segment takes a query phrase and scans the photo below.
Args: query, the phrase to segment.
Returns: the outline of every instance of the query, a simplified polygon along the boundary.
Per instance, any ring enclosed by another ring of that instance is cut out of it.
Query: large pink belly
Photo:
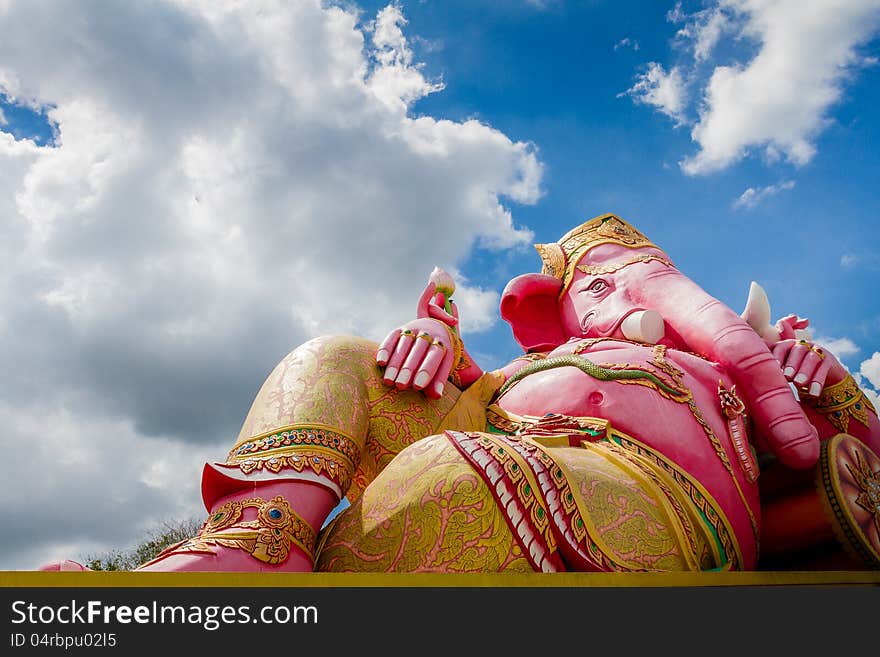
[[[754,546],[752,522],[743,502],[744,496],[757,520],[759,511],[757,485],[748,483],[735,451],[726,420],[721,415],[718,393],[719,379],[731,388],[730,380],[714,366],[686,354],[670,355],[681,370],[687,370],[680,382],[693,395],[693,404],[665,398],[654,388],[645,385],[599,380],[570,365],[531,374],[517,383],[499,398],[498,404],[510,413],[538,416],[554,413],[580,417],[594,417],[608,420],[613,428],[661,452],[694,477],[716,500],[734,526],[745,556]],[[650,362],[652,355],[651,349],[633,348],[584,354],[596,364],[623,363],[657,370]],[[723,450],[729,469],[717,452]]]

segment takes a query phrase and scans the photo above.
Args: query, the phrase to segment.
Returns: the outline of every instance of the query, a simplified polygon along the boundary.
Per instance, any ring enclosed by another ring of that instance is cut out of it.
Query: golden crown
[[[576,265],[585,253],[598,245],[612,243],[631,248],[652,247],[659,248],[649,240],[646,236],[622,219],[612,214],[606,214],[594,218],[571,230],[556,242],[552,243],[534,245],[543,262],[542,273],[559,279],[563,282],[562,293],[567,289],[573,277]]]

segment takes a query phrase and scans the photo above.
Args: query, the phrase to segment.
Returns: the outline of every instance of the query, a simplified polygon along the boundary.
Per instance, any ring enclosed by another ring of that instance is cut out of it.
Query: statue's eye
[[[587,290],[593,292],[601,292],[605,290],[608,286],[607,282],[601,279],[597,279],[588,286]]]

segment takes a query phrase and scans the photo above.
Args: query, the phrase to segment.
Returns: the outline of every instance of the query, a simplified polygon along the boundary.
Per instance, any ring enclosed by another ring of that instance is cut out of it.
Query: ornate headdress
[[[612,214],[605,214],[590,220],[571,230],[555,243],[539,244],[534,245],[543,262],[542,273],[561,279],[563,293],[571,283],[577,263],[587,251],[599,245],[609,243],[618,244],[629,248],[658,247],[639,231],[622,219]]]

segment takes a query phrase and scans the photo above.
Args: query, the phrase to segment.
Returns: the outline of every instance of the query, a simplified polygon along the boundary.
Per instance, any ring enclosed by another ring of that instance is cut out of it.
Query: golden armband
[[[347,490],[360,459],[360,451],[355,440],[334,427],[315,423],[305,423],[285,426],[263,434],[240,441],[228,454],[226,465],[238,467],[246,476],[254,471],[264,470],[277,474],[284,470],[294,470],[298,472],[311,471],[316,475],[326,477],[339,486],[343,493]]]
[[[472,365],[470,360],[465,353],[462,341],[458,335],[454,328],[450,328],[450,334],[453,344],[453,349],[454,355],[453,366],[448,379],[456,386],[462,388],[461,373]]]
[[[871,402],[857,384],[851,375],[847,374],[843,380],[834,385],[825,387],[820,396],[816,399],[805,397],[807,403],[819,413],[825,415],[829,422],[839,431],[846,433],[852,417],[868,428],[868,410],[876,415],[876,410]]]

